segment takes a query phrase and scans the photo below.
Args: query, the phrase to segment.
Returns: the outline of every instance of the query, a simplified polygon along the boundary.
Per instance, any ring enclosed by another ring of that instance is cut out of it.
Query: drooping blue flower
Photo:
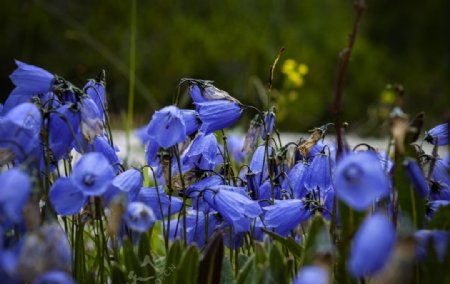
[[[106,98],[104,82],[103,82],[96,79],[94,80],[89,80],[83,89],[88,96],[94,101],[96,106],[100,113],[100,116],[103,117],[105,113],[107,106],[107,102]]]
[[[54,75],[43,69],[39,67],[32,65],[27,64],[20,61],[16,60],[17,69],[10,75],[10,78],[16,87],[18,87],[32,94],[46,93],[51,91],[54,80]]]
[[[450,201],[448,200],[432,200],[434,201],[430,201],[427,205],[427,209],[426,216],[427,221],[431,220],[440,207],[442,207],[450,205]]]
[[[137,137],[142,145],[146,145],[148,142],[150,138],[149,134],[147,132],[147,125],[144,125],[134,130],[134,136]]]
[[[132,202],[128,204],[127,210],[124,215],[124,220],[127,226],[131,229],[138,232],[146,232],[152,227],[154,223],[157,219],[155,214],[151,208],[145,204],[141,202]]]
[[[261,200],[271,200],[272,198],[272,187],[271,183],[268,179],[260,186],[257,192],[258,193],[256,199]],[[281,187],[278,183],[274,183],[273,188],[273,195],[274,199],[281,199],[282,195],[281,191]]]
[[[423,260],[426,257],[429,243],[432,242],[437,257],[440,262],[444,261],[447,252],[447,248],[449,239],[449,232],[445,231],[437,230],[420,230],[414,233],[415,238],[418,242],[416,249],[416,255],[419,260]]]
[[[435,160],[435,162],[431,178],[433,182],[437,183],[442,187],[440,188],[450,189],[450,181],[449,170],[450,168],[449,159],[439,159],[439,158]]]
[[[213,133],[214,131],[223,129],[228,127],[234,124],[240,117],[242,113],[242,109],[238,103],[226,100],[214,100],[211,101],[196,103],[198,109],[199,117],[202,122],[202,125],[200,129],[203,133],[208,134]]]
[[[434,127],[428,131],[426,132],[424,140],[432,144],[440,146],[448,145],[449,143],[448,125],[447,123],[443,123]]]
[[[82,191],[79,187],[74,184],[73,180],[69,178],[61,177],[51,187],[49,192],[49,196],[52,206],[55,210],[57,214],[65,216],[70,215],[78,214],[87,202],[88,198]]]
[[[138,193],[142,186],[143,182],[143,176],[142,171],[132,168],[114,177],[114,178],[110,186],[107,191],[103,195],[105,203],[107,204],[118,194],[125,195],[128,201],[132,201],[136,200]]]
[[[22,221],[22,214],[23,208],[30,194],[31,188],[31,181],[28,175],[23,172],[17,168],[13,168],[0,174],[0,223],[3,223],[5,221],[11,221],[15,223]]]
[[[33,284],[74,284],[76,283],[70,275],[64,272],[55,270],[53,271],[47,272],[43,274],[33,281]]]
[[[167,148],[175,145],[178,143],[183,142],[186,138],[186,126],[184,121],[182,112],[175,106],[168,106],[154,113],[151,120],[148,125],[147,131],[149,135],[160,147]]]
[[[250,172],[255,173],[255,182],[254,186],[259,189],[260,184],[268,178],[268,159],[265,155],[265,147],[266,146],[262,145],[257,148],[253,154],[252,158],[249,165]],[[267,150],[268,150],[268,156],[272,155],[273,148],[269,146]]]
[[[382,269],[389,259],[394,247],[396,238],[396,231],[386,215],[379,213],[377,213],[365,219],[356,233],[353,240],[350,252],[350,257],[348,263],[348,268],[353,277],[359,278],[372,275]]]
[[[310,265],[312,266],[303,266],[296,276],[293,281],[293,284],[328,284],[329,282],[328,276],[326,270],[319,266],[315,265]]]
[[[305,174],[304,180],[304,184],[307,189],[311,190],[319,188],[322,191],[326,191],[332,186],[331,179],[332,171],[331,167],[331,163],[329,159],[329,156],[322,151],[322,152],[315,156]]]
[[[370,152],[356,152],[343,157],[342,159],[336,168],[334,178],[337,197],[344,201],[348,205],[354,209],[360,211],[364,210],[373,204],[378,199],[388,196],[389,194],[388,180],[375,154]]]
[[[309,209],[306,208],[304,201],[297,199],[293,199],[289,200],[277,200],[274,205],[263,207],[263,209],[265,212],[264,218],[265,224],[268,228],[276,230],[275,232],[283,236],[287,236],[291,230],[295,229],[299,224],[309,219],[312,213]]]
[[[72,259],[71,248],[68,241],[66,233],[62,230],[59,224],[51,224],[39,228],[37,231],[27,234],[20,252],[20,255],[17,269],[25,282],[31,282],[39,276],[46,272],[54,270],[63,271],[70,274],[72,267]]]
[[[94,100],[89,97],[84,97],[80,105],[81,115],[81,131],[83,136],[88,142],[92,142],[96,136],[99,136],[103,134],[103,117],[97,106],[94,101]]]
[[[185,164],[189,164],[197,167],[202,170],[213,170],[216,164],[217,158],[219,154],[217,139],[213,133],[206,135],[199,133],[194,139],[187,150],[183,158]]]
[[[308,192],[305,186],[305,180],[306,174],[309,169],[309,164],[303,162],[299,162],[290,170],[286,178],[283,183],[282,187],[290,194],[295,198],[303,198]]]
[[[154,140],[150,138],[147,142],[145,146],[145,155],[147,163],[147,165],[154,167],[160,166],[159,165],[160,161],[158,157],[158,153],[159,147],[158,143]]]
[[[201,82],[197,81],[197,82],[192,81],[190,87],[190,94],[195,104],[200,103],[211,101],[224,100],[235,102],[239,103],[239,101],[229,95],[226,91],[219,89],[212,84],[212,81],[203,81]]]
[[[202,95],[200,87],[196,84],[192,84],[191,86],[190,84],[189,91],[190,95],[194,102],[194,103],[198,103],[207,101]]]
[[[196,111],[187,109],[180,109],[183,121],[184,121],[186,129],[186,135],[190,135],[194,133],[200,128],[200,124],[201,122]]]
[[[243,151],[244,142],[244,138],[242,136],[235,134],[232,134],[228,135],[227,143],[229,154],[230,152],[233,158],[236,163],[242,163],[245,159],[247,155],[247,152]]]
[[[104,193],[110,185],[112,180],[114,176],[114,171],[107,158],[103,154],[95,152],[91,152],[86,154],[82,156],[78,162],[74,165],[72,174],[71,178],[76,186],[80,188],[83,193],[88,196],[98,196]]]
[[[223,186],[213,186],[208,190],[204,191],[203,196],[204,200],[223,217],[228,224],[233,226],[233,231],[237,233],[240,232],[247,232],[250,228],[251,219],[259,216],[262,212],[261,208],[257,202],[252,200],[240,193],[220,188]]]
[[[2,153],[2,157],[0,157],[0,161],[8,162],[12,160],[16,159],[20,162],[24,161],[40,144],[40,131],[42,123],[42,115],[35,105],[31,103],[23,103],[10,110],[5,116],[0,118],[0,149]]]
[[[169,206],[170,208],[170,215],[178,213],[182,207],[183,201],[173,196],[170,198],[165,192],[164,194],[163,186],[159,186],[158,188],[154,187],[143,187],[138,194],[136,200],[145,204],[150,207],[153,211],[155,215],[158,220],[162,220],[162,216],[167,217],[169,216]]]
[[[117,152],[119,152],[119,148],[116,146],[113,147],[106,136],[102,135],[103,136],[96,136],[93,140],[92,144],[88,146],[87,152],[97,152],[103,154],[107,159],[112,167],[114,168],[115,172],[117,172],[122,162],[122,160],[118,157]]]
[[[264,119],[264,123],[261,129],[261,136],[264,141],[266,139],[266,135],[270,136],[272,133],[274,127],[275,121],[275,116],[274,112],[270,111],[269,113],[265,113]],[[267,129],[267,133],[266,131]]]
[[[224,180],[221,176],[215,175],[207,177],[196,182],[188,186],[186,190],[186,196],[192,200],[192,205],[195,210],[202,211],[206,213],[210,211],[210,206],[206,203],[202,197],[202,192],[207,189],[213,186],[220,185],[224,185]]]
[[[425,198],[429,193],[430,189],[421,169],[416,160],[410,159],[406,159],[403,163],[407,175],[416,192],[420,197]]]

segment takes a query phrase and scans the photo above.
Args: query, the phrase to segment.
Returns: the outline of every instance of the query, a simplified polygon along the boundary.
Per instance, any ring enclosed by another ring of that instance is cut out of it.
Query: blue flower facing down
[[[438,125],[426,132],[424,140],[434,145],[442,146],[447,145],[449,144],[448,125],[449,124],[446,123]]]
[[[216,159],[219,153],[217,139],[213,133],[206,135],[199,133],[194,139],[190,145],[184,157],[184,164],[187,164],[198,167],[199,169],[206,170],[213,170],[216,164]]]
[[[168,106],[154,113],[151,120],[148,125],[147,130],[149,137],[155,141],[160,147],[167,148],[175,145],[178,143],[183,142],[186,138],[186,126],[184,121],[182,112],[175,106]]]
[[[0,224],[6,221],[11,221],[15,223],[22,221],[22,214],[23,208],[30,194],[31,190],[31,181],[28,175],[16,168],[13,168],[4,173],[0,174]]]
[[[192,110],[184,109],[179,110],[181,111],[182,118],[185,124],[186,130],[186,135],[190,135],[194,133],[200,128],[200,124],[201,122],[198,117],[198,113],[196,111]]]
[[[106,204],[107,204],[118,194],[126,195],[128,201],[132,201],[136,200],[138,194],[143,184],[143,176],[142,172],[136,169],[132,168],[114,177],[114,178],[110,186],[103,196]]]
[[[226,189],[222,189],[223,186],[211,186],[208,190],[204,191],[203,196],[204,200],[223,217],[228,224],[233,226],[233,231],[237,233],[249,231],[250,227],[251,219],[259,216],[262,212],[261,208],[258,203],[239,193]]]
[[[83,88],[88,96],[94,101],[96,106],[100,113],[101,118],[105,113],[105,112],[107,105],[104,83],[97,80],[89,80],[87,84]]]
[[[10,78],[16,87],[20,88],[25,91],[29,92],[33,94],[44,93],[51,91],[54,79],[54,75],[43,69],[39,67],[32,65],[27,64],[20,61],[16,60],[17,69],[10,75]]]
[[[209,134],[217,130],[220,130],[228,127],[232,125],[240,118],[242,111],[241,107],[238,103],[226,100],[215,100],[211,101],[196,103],[198,109],[199,117],[202,122],[202,125],[200,129],[204,134]]]
[[[293,284],[328,284],[329,282],[328,276],[326,270],[319,266],[312,265],[310,266],[305,266],[299,271],[297,275],[294,279]]]
[[[318,188],[322,191],[326,191],[332,186],[331,179],[331,172],[329,156],[323,152],[321,152],[315,156],[307,170],[305,174],[304,180],[304,184],[306,188],[310,191]]]
[[[89,97],[84,97],[80,105],[81,113],[81,131],[85,139],[92,142],[96,136],[99,136],[103,134],[103,117],[97,106],[94,101],[94,100]]]
[[[88,198],[82,191],[81,189],[74,184],[73,180],[69,178],[61,177],[51,187],[49,192],[49,196],[51,203],[57,214],[65,216],[70,215],[78,214],[87,202]]]
[[[406,173],[414,188],[416,192],[420,197],[425,198],[428,194],[430,190],[427,182],[420,167],[416,161],[412,159],[406,159],[403,163],[403,165],[406,171]]]
[[[141,202],[131,202],[128,206],[123,218],[127,226],[131,229],[138,232],[145,232],[149,230],[153,225],[156,220],[156,216],[151,208],[145,204]]]
[[[67,154],[72,149],[74,144],[81,145],[81,140],[77,140],[77,134],[79,130],[80,122],[80,113],[73,104],[65,104],[56,109],[55,111],[50,114],[48,127],[49,137],[49,146],[54,155],[55,161],[57,161]]]
[[[264,119],[264,123],[261,128],[261,136],[264,141],[266,139],[266,135],[271,135],[274,127],[275,121],[275,116],[274,112],[271,111],[271,112],[265,114]],[[267,133],[266,131],[267,129]]]
[[[114,172],[112,167],[107,159],[103,154],[95,152],[91,152],[83,155],[73,168],[71,178],[76,186],[80,188],[83,193],[88,196],[98,196],[102,194],[106,191],[114,177]]]
[[[203,211],[189,210],[186,217],[186,239],[188,244],[196,244],[199,248],[203,247],[208,239],[213,233],[216,227],[216,216],[213,214],[205,214]],[[181,217],[180,220],[174,219],[170,221],[170,233],[171,239],[178,238],[183,240],[184,228],[184,224],[183,217]]]
[[[282,187],[290,194],[295,198],[303,198],[308,192],[305,186],[304,180],[309,169],[309,165],[303,162],[299,162],[290,170],[287,177],[284,181]]]
[[[389,195],[388,181],[386,175],[381,167],[377,157],[374,153],[368,152],[355,152],[344,157],[337,166],[334,174],[336,193],[338,198],[342,200],[348,205],[354,209],[360,211],[364,210],[373,204],[377,199],[385,197]]]
[[[307,210],[305,203],[301,200],[295,199],[290,200],[280,200],[276,201],[274,205],[263,207],[265,214],[264,216],[265,224],[268,228],[273,229],[279,234],[283,236],[287,236],[291,230],[295,229],[300,223],[305,221],[309,219],[312,213],[308,208]]]
[[[389,259],[394,247],[396,238],[396,233],[394,228],[385,214],[377,213],[372,216],[368,217],[361,225],[354,237],[351,248],[348,266],[349,271],[355,278],[359,278],[372,275],[382,269]]]
[[[171,198],[166,194],[164,193],[162,185],[157,188],[155,187],[145,187],[141,188],[136,200],[145,204],[152,209],[155,215],[158,220],[162,220],[163,216],[168,218],[169,214],[169,205],[170,207],[170,215],[178,213],[181,210],[183,201],[178,198],[172,196]]]

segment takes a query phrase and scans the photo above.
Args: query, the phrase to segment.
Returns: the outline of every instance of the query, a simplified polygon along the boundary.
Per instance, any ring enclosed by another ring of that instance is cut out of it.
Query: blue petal
[[[393,226],[385,215],[378,213],[367,218],[362,224],[355,235],[352,245],[348,265],[349,270],[354,277],[358,278],[372,275],[382,269],[389,259],[394,247],[396,237],[396,233]]]
[[[312,190],[318,188],[322,191],[328,190],[331,186],[331,172],[329,156],[323,153],[320,153],[314,157],[308,170],[304,178],[304,184],[307,189]]]
[[[335,172],[335,184],[337,196],[353,209],[360,211],[364,210],[373,204],[378,199],[388,196],[389,194],[388,180],[375,154],[368,152],[357,152],[345,156],[337,166]]]
[[[49,134],[49,140],[50,148],[53,152],[56,162],[66,154],[71,151],[73,143],[77,137],[76,135],[79,129],[80,113],[75,110],[74,109],[72,104],[67,104],[60,107],[50,114],[48,130]]]
[[[87,201],[87,197],[83,193],[73,182],[70,178],[61,177],[53,184],[50,190],[49,195],[50,200],[53,207],[58,214],[64,216],[78,214],[83,207]]]
[[[288,235],[290,231],[296,228],[300,223],[305,221],[309,219],[312,213],[311,211],[307,209],[303,201],[296,199],[291,200],[278,200],[274,205],[268,206],[263,208],[266,212],[264,216],[265,223],[268,228],[273,228],[279,234],[284,236]]]
[[[264,119],[264,123],[261,128],[261,136],[264,141],[266,137],[266,128],[267,130],[267,134],[269,137],[272,133],[274,127],[275,121],[275,116],[274,112],[271,111],[271,112],[265,114]]]
[[[428,142],[434,145],[442,146],[447,145],[449,144],[448,125],[449,124],[445,123],[436,126],[428,131],[424,139]]]
[[[295,278],[293,282],[293,284],[325,284],[329,283],[328,275],[327,274],[326,270],[319,266],[312,265],[310,266],[303,266]]]
[[[90,142],[97,136],[103,134],[103,117],[94,101],[89,97],[84,97],[82,101],[80,106],[81,110],[81,128],[83,136]]]
[[[18,68],[10,75],[10,77],[15,86],[19,87],[27,91],[32,92],[36,94],[49,92],[52,88],[54,77],[51,73],[39,67],[27,64],[16,60],[16,64]]]
[[[405,167],[406,173],[412,184],[416,192],[419,196],[423,198],[427,196],[429,192],[429,187],[427,182],[420,167],[416,161],[412,159],[408,159],[403,162],[403,166]]]
[[[183,142],[186,138],[186,128],[184,120],[183,120],[181,111],[175,106],[168,106],[154,113],[151,120],[148,125],[147,131],[150,137],[162,147],[167,148],[175,145],[178,143]]]
[[[0,174],[0,214],[5,214],[7,219],[17,223],[22,219],[22,214],[23,208],[30,194],[31,188],[31,181],[28,175],[16,168],[14,168]]]
[[[192,142],[187,151],[185,155],[185,164],[189,164],[203,170],[213,170],[215,166],[215,162],[219,151],[218,146],[217,139],[213,133],[206,135],[199,133]]]
[[[107,104],[104,84],[95,80],[89,80],[87,84],[83,88],[88,96],[94,101],[99,111],[101,116],[104,114],[107,106]]]
[[[200,122],[201,122],[198,117],[198,113],[197,112],[193,110],[182,109],[180,110],[181,112],[182,118],[185,124],[186,130],[186,135],[190,135],[194,133],[198,130],[200,126]]]
[[[285,180],[283,184],[283,188],[290,194],[291,194],[296,198],[303,198],[307,193],[307,188],[306,190],[304,179],[305,181],[306,174],[309,170],[309,165],[303,162],[299,162],[289,171],[288,176]]]
[[[151,208],[155,214],[157,219],[160,220],[162,219],[162,216],[167,217],[169,216],[169,204],[170,206],[170,215],[177,213],[181,210],[183,201],[178,198],[172,196],[171,199],[164,193],[162,185],[159,188],[153,187],[148,188],[146,187],[141,188],[141,189],[136,200],[144,203]]]
[[[114,178],[110,187],[104,194],[105,202],[107,203],[117,194],[121,193],[126,194],[129,201],[133,201],[136,199],[140,189],[141,189],[143,182],[143,175],[141,171],[132,168],[120,174]]]
[[[156,216],[151,208],[145,204],[141,202],[131,202],[128,206],[123,218],[127,226],[133,230],[139,232],[145,232],[149,230],[153,225],[156,220]]]
[[[220,130],[228,127],[232,125],[240,118],[242,111],[241,107],[237,103],[226,100],[216,100],[200,103],[196,103],[200,119],[202,122],[201,131],[206,134],[209,134],[217,130]]]
[[[71,177],[75,185],[80,188],[83,193],[88,196],[98,196],[102,194],[106,191],[110,184],[114,176],[114,172],[109,162],[102,153],[93,152],[92,153],[88,153],[82,156],[79,161],[75,165]]]

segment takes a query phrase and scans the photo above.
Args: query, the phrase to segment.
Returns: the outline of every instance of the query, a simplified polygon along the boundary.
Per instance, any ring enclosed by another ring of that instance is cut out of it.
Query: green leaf
[[[122,243],[123,245],[123,254],[126,271],[129,275],[135,275],[140,278],[148,277],[147,272],[144,268],[143,270],[141,266],[141,262],[139,259],[138,255],[135,253],[133,245],[130,239],[126,237],[127,238],[124,238]]]
[[[221,232],[216,232],[212,237],[206,247],[204,253],[204,255],[200,263],[199,270],[198,284],[215,284],[220,282],[221,276],[222,265],[224,257],[224,243],[223,236]]]
[[[111,268],[111,278],[112,284],[122,284],[127,282],[127,278],[124,272],[119,266],[118,264],[113,264]]]
[[[282,253],[279,247],[275,245],[271,248],[269,260],[270,260],[270,265],[269,265],[271,273],[273,279],[276,280],[276,283],[289,283],[289,273],[288,268],[285,261],[285,258]]]
[[[443,206],[439,207],[437,211],[431,221],[429,225],[429,229],[445,230],[449,231],[450,229],[450,205],[446,205],[448,206]]]
[[[253,255],[249,257],[247,261],[243,266],[238,275],[237,280],[237,284],[254,283],[255,283],[256,279],[255,278],[256,274],[255,255]]]
[[[255,258],[256,264],[263,264],[267,261],[268,257],[263,245],[261,243],[257,242],[255,242],[254,246],[255,254]]]
[[[75,241],[74,272],[75,279],[80,283],[84,283],[85,281],[85,274],[86,270],[85,265],[85,258],[84,235],[84,223],[80,222],[79,222],[75,237]]]
[[[309,229],[306,239],[304,248],[304,252],[303,265],[307,265],[312,263],[316,252],[316,240],[321,230],[325,228],[325,222],[322,216],[318,215],[316,215],[313,220]]]
[[[181,240],[176,240],[172,245],[169,250],[166,260],[165,266],[163,271],[158,276],[160,280],[164,280],[163,283],[176,283],[177,281],[177,273],[174,273],[174,271],[178,265],[181,259],[183,251],[182,250],[182,245]]]
[[[184,254],[179,264],[177,269],[177,273],[179,276],[177,280],[178,284],[193,284],[197,283],[198,276],[198,272],[201,254],[196,246],[190,246]]]
[[[299,258],[301,257],[302,249],[300,245],[295,242],[295,240],[290,237],[285,238],[278,234],[269,230],[262,228],[263,231],[281,244],[292,253],[295,257]]]

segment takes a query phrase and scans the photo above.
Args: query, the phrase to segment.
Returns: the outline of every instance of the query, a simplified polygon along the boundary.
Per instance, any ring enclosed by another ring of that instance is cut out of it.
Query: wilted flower
[[[377,213],[372,216],[368,217],[361,225],[354,237],[351,248],[350,257],[348,264],[348,268],[350,272],[356,279],[364,276],[369,276],[374,274],[382,269],[389,259],[394,247],[396,236],[395,229],[386,216],[380,213]]]
[[[344,156],[336,168],[334,177],[337,196],[347,204],[354,209],[360,211],[365,209],[372,205],[377,199],[382,198],[389,195],[388,181],[386,175],[381,167],[377,157],[374,153],[368,152],[356,152],[351,154]]]
[[[6,222],[12,222],[16,223],[22,221],[22,216],[23,208],[30,194],[31,188],[31,181],[28,175],[23,172],[17,168],[13,168],[1,174],[0,175],[0,224],[4,224]]]
[[[242,111],[241,107],[238,103],[226,100],[215,100],[206,102],[196,103],[198,110],[200,120],[202,121],[202,125],[200,129],[204,134],[209,134],[217,130],[220,130],[230,126],[236,122],[240,118]]]
[[[403,163],[404,168],[405,166],[406,173],[412,184],[416,192],[420,197],[425,198],[428,194],[430,189],[426,180],[420,167],[416,161],[412,159],[406,159]]]
[[[256,147],[261,131],[260,131],[262,124],[262,119],[260,114],[257,114],[250,122],[250,126],[245,136],[244,143],[242,150],[244,152],[250,153],[255,151]]]
[[[424,140],[434,145],[441,146],[447,145],[449,144],[448,125],[449,124],[446,123],[438,125],[426,132]]]
[[[257,202],[252,200],[240,193],[222,188],[224,186],[218,185],[220,186],[213,186],[203,192],[203,199],[222,216],[228,224],[233,226],[233,231],[237,233],[240,232],[245,232],[249,230],[251,221],[250,218],[254,218],[260,215],[262,212],[261,208]]]
[[[168,106],[154,113],[151,120],[148,125],[147,132],[152,140],[153,139],[160,147],[167,148],[175,145],[178,143],[183,142],[186,138],[186,127],[182,112],[175,106]]]
[[[149,230],[153,225],[156,220],[156,216],[151,208],[145,204],[141,202],[131,202],[128,206],[123,218],[127,226],[131,229],[138,232],[145,232]]]
[[[312,213],[306,206],[302,200],[294,199],[289,200],[280,200],[276,201],[274,205],[263,207],[263,209],[265,212],[264,218],[265,224],[268,228],[273,229],[279,234],[284,236],[288,235],[290,231],[296,228],[300,223],[305,221],[309,219]]]
[[[192,81],[190,87],[190,94],[195,104],[209,101],[220,100],[225,100],[238,103],[240,102],[231,96],[225,91],[219,89],[212,85],[212,81],[203,81],[197,80],[197,82]]]
[[[329,283],[328,272],[327,274],[326,270],[319,266],[313,265],[309,266],[303,266],[294,279],[293,284],[325,284]]]
[[[166,194],[164,193],[162,185],[157,188],[155,187],[145,187],[141,188],[136,200],[145,204],[152,209],[157,219],[162,221],[163,217],[169,217],[169,206],[170,208],[170,215],[178,213],[182,207],[183,201],[178,198],[172,196],[171,198]]]

